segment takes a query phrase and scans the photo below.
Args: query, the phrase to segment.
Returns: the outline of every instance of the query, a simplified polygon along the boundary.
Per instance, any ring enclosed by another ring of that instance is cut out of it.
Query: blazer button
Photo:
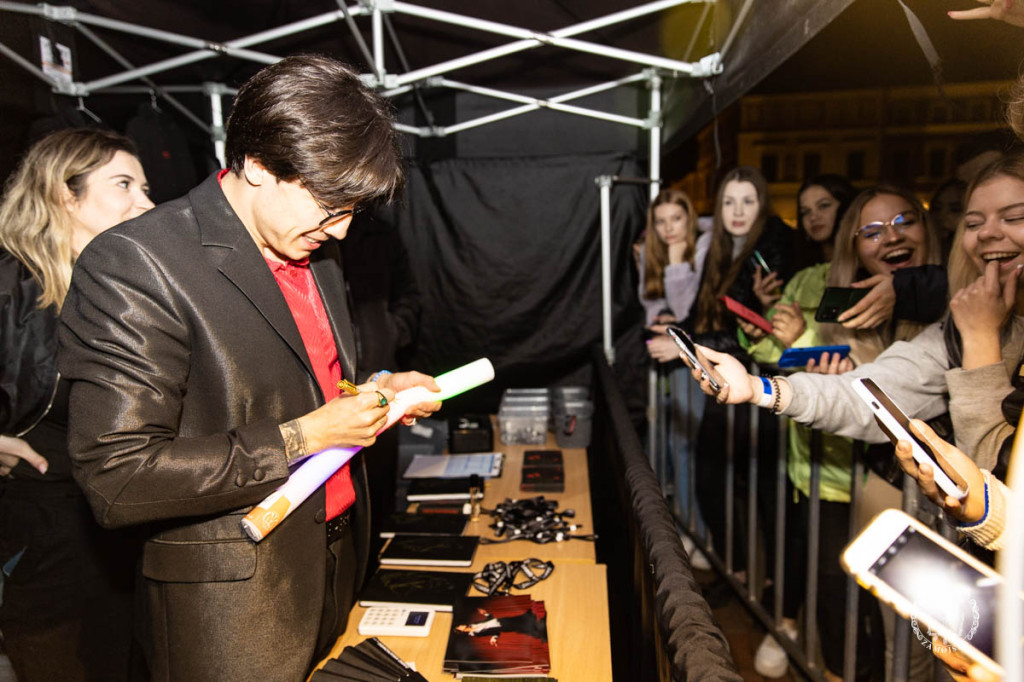
[[[326,520],[326,513],[325,509],[319,509],[315,514],[314,519],[316,523],[324,523]]]
[[[265,474],[264,470],[258,468],[253,471],[253,478],[257,481],[261,481],[265,478]]]
[[[240,487],[244,487],[246,481],[245,477],[242,472],[239,472],[236,477],[236,486]]]

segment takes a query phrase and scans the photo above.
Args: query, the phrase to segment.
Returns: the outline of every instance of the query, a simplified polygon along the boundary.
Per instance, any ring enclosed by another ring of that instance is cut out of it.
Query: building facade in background
[[[819,173],[845,174],[858,188],[885,182],[913,190],[926,202],[937,185],[954,176],[961,156],[974,141],[1005,129],[1004,101],[1012,80],[944,85],[944,98],[934,86],[746,96],[698,134],[698,169],[675,184],[693,197],[700,213],[711,213],[717,177],[735,165],[749,165],[761,169],[769,183],[774,210],[788,223],[796,224],[796,193],[804,178]]]

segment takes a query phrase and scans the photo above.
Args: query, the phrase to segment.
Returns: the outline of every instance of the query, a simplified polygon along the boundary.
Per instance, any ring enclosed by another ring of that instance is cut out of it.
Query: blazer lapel
[[[356,345],[341,263],[341,254],[337,241],[332,240],[325,243],[310,259],[310,267],[318,286],[322,300],[328,315],[336,342],[339,357],[344,377],[358,384],[357,371]]]
[[[271,271],[252,238],[227,201],[214,174],[188,194],[199,226],[203,246],[221,249],[223,254],[219,269],[250,301],[299,358],[315,382],[315,374],[293,317]]]

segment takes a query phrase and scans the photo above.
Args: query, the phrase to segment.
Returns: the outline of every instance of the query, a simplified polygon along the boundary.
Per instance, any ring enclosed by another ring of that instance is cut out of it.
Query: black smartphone
[[[707,378],[712,389],[717,394],[721,389],[721,383],[718,379],[716,373],[706,365],[695,344],[685,331],[677,327],[670,326],[666,328],[669,335],[683,354],[691,364],[693,368],[700,370],[703,376]]]
[[[819,322],[836,322],[839,315],[862,299],[871,289],[865,289],[842,287],[827,287],[817,308],[814,319]]]

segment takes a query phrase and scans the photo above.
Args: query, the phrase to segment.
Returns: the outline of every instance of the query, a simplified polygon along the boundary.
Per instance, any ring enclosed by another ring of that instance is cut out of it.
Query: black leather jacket
[[[32,430],[48,412],[55,396],[58,382],[56,328],[57,318],[53,306],[42,310],[37,305],[42,288],[20,261],[6,252],[0,251],[0,368],[0,434],[21,436]]]

